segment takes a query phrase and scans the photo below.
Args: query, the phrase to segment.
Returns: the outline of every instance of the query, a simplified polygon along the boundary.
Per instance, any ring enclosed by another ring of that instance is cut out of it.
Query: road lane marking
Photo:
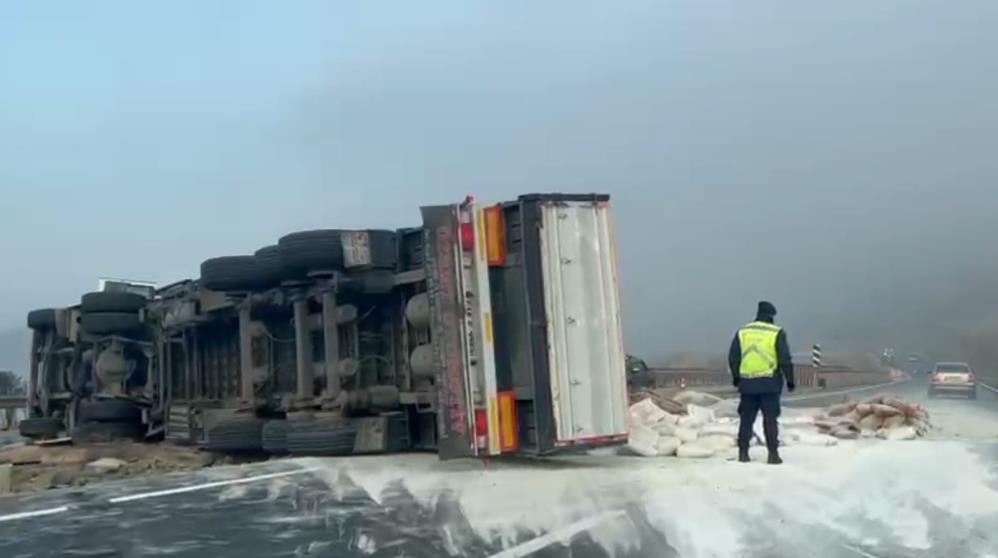
[[[867,552],[860,548],[849,545],[842,545],[842,547],[855,553],[866,558],[881,558],[873,554]]]
[[[267,474],[250,477],[226,480],[182,487],[121,497],[109,499],[109,503],[116,504],[159,497],[205,490],[220,487],[251,483],[260,481],[297,475],[315,471],[319,468],[308,468],[298,470]]]
[[[280,472],[199,484],[163,490],[113,498],[105,501],[110,504],[117,504],[172,495],[206,490],[220,487],[244,484],[285,477],[299,475],[317,471],[317,466],[290,471]],[[62,506],[45,509],[4,515],[0,515],[0,523],[44,516],[54,515],[70,511],[71,506]]]
[[[0,523],[5,522],[31,518],[57,514],[65,512],[69,510],[69,506],[63,506],[59,507],[26,512],[17,513],[0,516]]]
[[[984,383],[982,383],[978,384],[993,392],[997,394],[998,394],[998,388],[989,385]]]
[[[911,377],[886,383],[837,391],[796,396],[784,397],[783,401],[801,401],[811,399],[816,399],[866,391],[888,387],[906,382],[911,381]]]
[[[615,520],[627,516],[623,511],[613,511],[596,515],[576,522],[526,542],[493,555],[488,558],[523,558],[531,555],[557,542],[565,541],[582,532],[587,531],[600,524],[611,520]]]

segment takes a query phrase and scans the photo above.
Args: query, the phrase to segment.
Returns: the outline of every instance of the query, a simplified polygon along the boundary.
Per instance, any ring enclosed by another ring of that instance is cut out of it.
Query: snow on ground
[[[183,556],[231,556],[323,554],[309,550],[329,547],[327,554],[341,556],[465,556],[492,558],[536,556],[728,558],[821,557],[933,558],[996,556],[998,547],[998,399],[990,392],[977,401],[924,399],[924,384],[891,385],[891,392],[925,404],[938,428],[916,441],[842,440],[837,447],[790,446],[784,449],[784,466],[763,465],[764,448],[754,448],[755,463],[742,464],[721,457],[699,460],[602,455],[537,461],[441,462],[433,455],[403,455],[357,458],[279,460],[240,467],[218,467],[193,474],[147,477],[75,491],[56,491],[7,502],[8,513],[68,505],[66,513],[43,517],[28,530],[16,521],[0,524],[0,551],[39,548],[89,550],[93,547],[173,549]],[[151,491],[152,496],[140,503],[112,504],[107,498]],[[200,483],[206,489],[195,492],[157,491]],[[93,542],[80,535],[95,530],[111,535]],[[251,484],[232,479],[257,474],[269,478]],[[553,544],[570,542],[559,553],[549,552]],[[787,416],[809,412],[787,409]],[[100,500],[102,505],[79,505]]]
[[[722,459],[699,461],[613,457],[566,460],[559,465],[496,465],[489,470],[461,465],[441,466],[432,456],[411,456],[402,464],[380,460],[304,460],[303,464],[321,469],[319,475],[336,491],[351,483],[359,486],[375,499],[400,484],[417,499],[429,505],[443,493],[454,494],[463,510],[463,519],[479,537],[513,546],[526,532],[541,535],[589,518],[617,512],[589,530],[593,538],[612,555],[626,550],[638,536],[625,510],[636,505],[643,509],[648,521],[685,557],[749,556],[760,547],[756,538],[762,525],[789,545],[804,544],[820,556],[829,554],[816,548],[810,529],[821,529],[826,543],[840,546],[844,540],[874,548],[884,545],[915,551],[931,549],[939,543],[935,517],[946,516],[954,536],[974,530],[981,522],[998,524],[998,490],[987,485],[994,473],[968,445],[957,441],[889,442],[863,439],[833,448],[793,447],[785,449],[786,465],[777,468],[759,463],[745,465]],[[998,548],[998,530],[991,530],[982,548]]]

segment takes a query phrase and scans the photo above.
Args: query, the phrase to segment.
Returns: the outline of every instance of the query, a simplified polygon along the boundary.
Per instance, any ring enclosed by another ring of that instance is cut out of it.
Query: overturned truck
[[[422,207],[422,227],[396,230],[316,230],[290,234],[251,255],[214,258],[201,264],[201,277],[160,288],[110,281],[72,307],[33,311],[27,318],[32,334],[28,420],[22,422],[22,434],[38,438],[66,432],[75,439],[170,439],[205,445],[216,451],[304,455],[338,455],[427,449],[447,458],[511,454],[542,455],[627,441],[627,396],[614,231],[608,195],[525,195],[514,201],[481,207],[472,197],[460,204]]]

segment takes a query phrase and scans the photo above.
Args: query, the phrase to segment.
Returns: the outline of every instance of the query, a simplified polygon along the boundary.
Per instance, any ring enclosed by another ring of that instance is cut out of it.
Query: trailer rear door
[[[627,431],[626,356],[623,343],[615,235],[611,209],[607,197],[579,200],[567,197],[540,202],[540,252],[543,275],[550,385],[557,447],[587,445],[626,439]]]

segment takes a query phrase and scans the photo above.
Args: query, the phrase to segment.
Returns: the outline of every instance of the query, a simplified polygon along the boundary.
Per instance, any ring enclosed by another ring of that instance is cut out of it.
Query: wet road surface
[[[950,399],[927,400],[925,378],[852,395],[858,398],[884,391],[926,404],[937,427],[927,439],[910,442],[859,441],[831,448],[786,447],[784,466],[743,465],[720,459],[701,461],[612,457],[590,457],[539,463],[439,463],[433,455],[364,458],[288,460],[110,483],[80,490],[64,490],[0,501],[0,557],[85,556],[253,557],[257,556],[496,557],[708,556],[787,557],[935,557],[998,556],[998,396],[983,389],[977,401]],[[841,395],[788,404],[826,404]]]

